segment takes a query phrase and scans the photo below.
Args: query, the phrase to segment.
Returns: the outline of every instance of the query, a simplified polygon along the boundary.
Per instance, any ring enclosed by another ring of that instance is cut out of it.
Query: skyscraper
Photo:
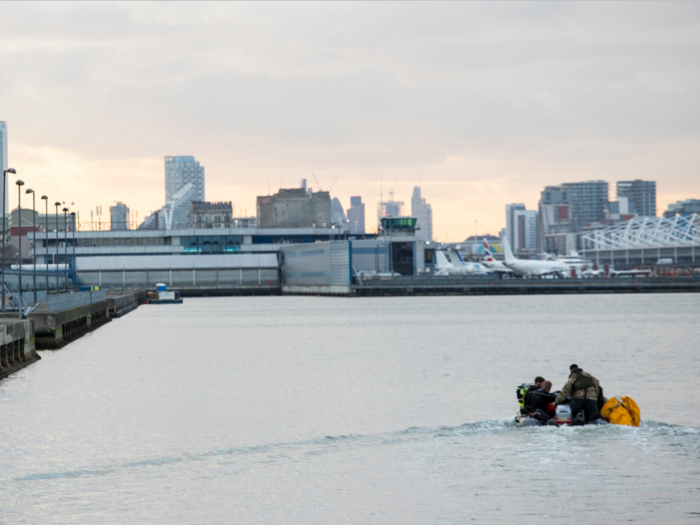
[[[193,185],[193,190],[191,196],[191,200],[201,202],[205,202],[205,178],[204,167],[200,165],[193,156],[165,156],[165,181],[166,203],[172,201],[176,194],[188,183]]]
[[[573,220],[576,220],[580,228],[597,223],[606,219],[606,213],[609,207],[609,190],[607,181],[592,181],[572,183],[565,183],[561,184],[561,188],[566,194],[571,208]]]
[[[0,120],[0,169],[4,171],[4,170],[8,169],[8,149],[7,126],[6,122]],[[9,203],[7,199],[7,181],[6,179],[4,187],[0,188],[0,197],[5,201],[5,213],[9,215]],[[0,201],[0,209],[2,206],[2,201]]]
[[[129,208],[125,204],[118,202],[115,206],[111,206],[110,209],[111,226],[110,227],[111,230],[129,230]]]
[[[425,199],[421,197],[421,187],[414,187],[411,203],[412,205],[412,215],[417,218],[416,226],[418,229],[415,235],[429,241],[433,241],[432,211],[431,205],[427,203]]]
[[[350,233],[365,233],[365,206],[360,196],[351,196],[351,207],[348,209],[347,216],[349,223],[349,229]]]
[[[511,246],[514,252],[528,252],[535,254],[540,251],[539,234],[539,223],[538,212],[534,210],[516,210],[514,213],[514,241]]]
[[[616,184],[616,192],[618,200],[622,197],[626,197],[634,206],[634,210],[638,215],[645,216],[656,216],[656,181],[632,180],[634,181],[618,181]]]
[[[515,248],[515,215],[516,211],[526,209],[525,205],[521,203],[516,203],[512,204],[506,204],[506,237],[511,248],[513,251]]]

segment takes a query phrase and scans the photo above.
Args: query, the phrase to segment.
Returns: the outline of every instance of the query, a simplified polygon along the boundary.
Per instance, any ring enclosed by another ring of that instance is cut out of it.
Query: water
[[[465,523],[539,523],[548,518],[586,523],[655,522],[697,522],[700,518],[700,455],[698,325],[699,295],[620,295],[612,296],[448,297],[354,299],[302,297],[188,298],[184,305],[144,306],[57,352],[42,352],[42,360],[0,383],[0,523]],[[607,395],[633,396],[641,408],[645,427],[515,428],[511,420],[516,411],[515,386],[540,374],[562,387],[572,361],[599,377]]]

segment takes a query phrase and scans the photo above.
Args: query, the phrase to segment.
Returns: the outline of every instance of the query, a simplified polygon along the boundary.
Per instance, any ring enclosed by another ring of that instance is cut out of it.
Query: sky
[[[657,180],[657,212],[680,199],[700,197],[700,2],[427,2],[256,2],[157,2],[0,2],[0,119],[8,122],[9,163],[28,186],[54,200],[72,203],[84,224],[100,204],[105,215],[115,201],[125,202],[140,219],[164,204],[164,155],[194,155],[206,169],[206,200],[233,202],[236,215],[255,215],[255,197],[307,180],[314,189],[330,190],[347,209],[351,195],[361,195],[366,204],[368,229],[374,230],[380,194],[404,201],[409,214],[412,190],[417,184],[432,207],[436,241],[459,241],[475,233],[497,233],[505,224],[505,204],[520,201],[535,210],[543,186],[586,180],[608,180],[614,201],[616,180]],[[10,191],[10,207],[16,207],[16,196]]]

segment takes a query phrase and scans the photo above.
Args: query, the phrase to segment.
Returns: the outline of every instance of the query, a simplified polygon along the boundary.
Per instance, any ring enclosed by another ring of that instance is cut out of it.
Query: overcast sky
[[[659,213],[675,200],[700,197],[700,2],[648,2],[338,3],[125,3],[0,2],[0,119],[9,123],[9,164],[29,186],[56,199],[74,202],[84,222],[92,209],[122,201],[143,216],[164,204],[164,155],[193,155],[205,166],[207,200],[233,200],[237,213],[254,214],[256,196],[285,187],[296,187],[302,177],[315,187],[312,171],[325,191],[331,187],[346,208],[351,195],[361,195],[366,203],[368,225],[374,228],[382,178],[385,198],[395,185],[395,199],[406,201],[408,214],[413,186],[420,184],[433,209],[435,238],[458,242],[475,231],[496,233],[505,223],[504,204],[517,201],[535,209],[542,187],[568,181],[607,180],[614,200],[614,181],[637,178],[657,181]]]

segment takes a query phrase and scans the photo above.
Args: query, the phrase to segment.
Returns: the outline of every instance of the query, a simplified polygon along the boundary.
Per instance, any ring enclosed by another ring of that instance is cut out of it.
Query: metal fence
[[[90,291],[69,293],[50,295],[49,294],[47,304],[49,313],[53,313],[71,308],[75,308],[91,304],[92,303],[105,300],[106,297],[104,289],[97,291]]]

